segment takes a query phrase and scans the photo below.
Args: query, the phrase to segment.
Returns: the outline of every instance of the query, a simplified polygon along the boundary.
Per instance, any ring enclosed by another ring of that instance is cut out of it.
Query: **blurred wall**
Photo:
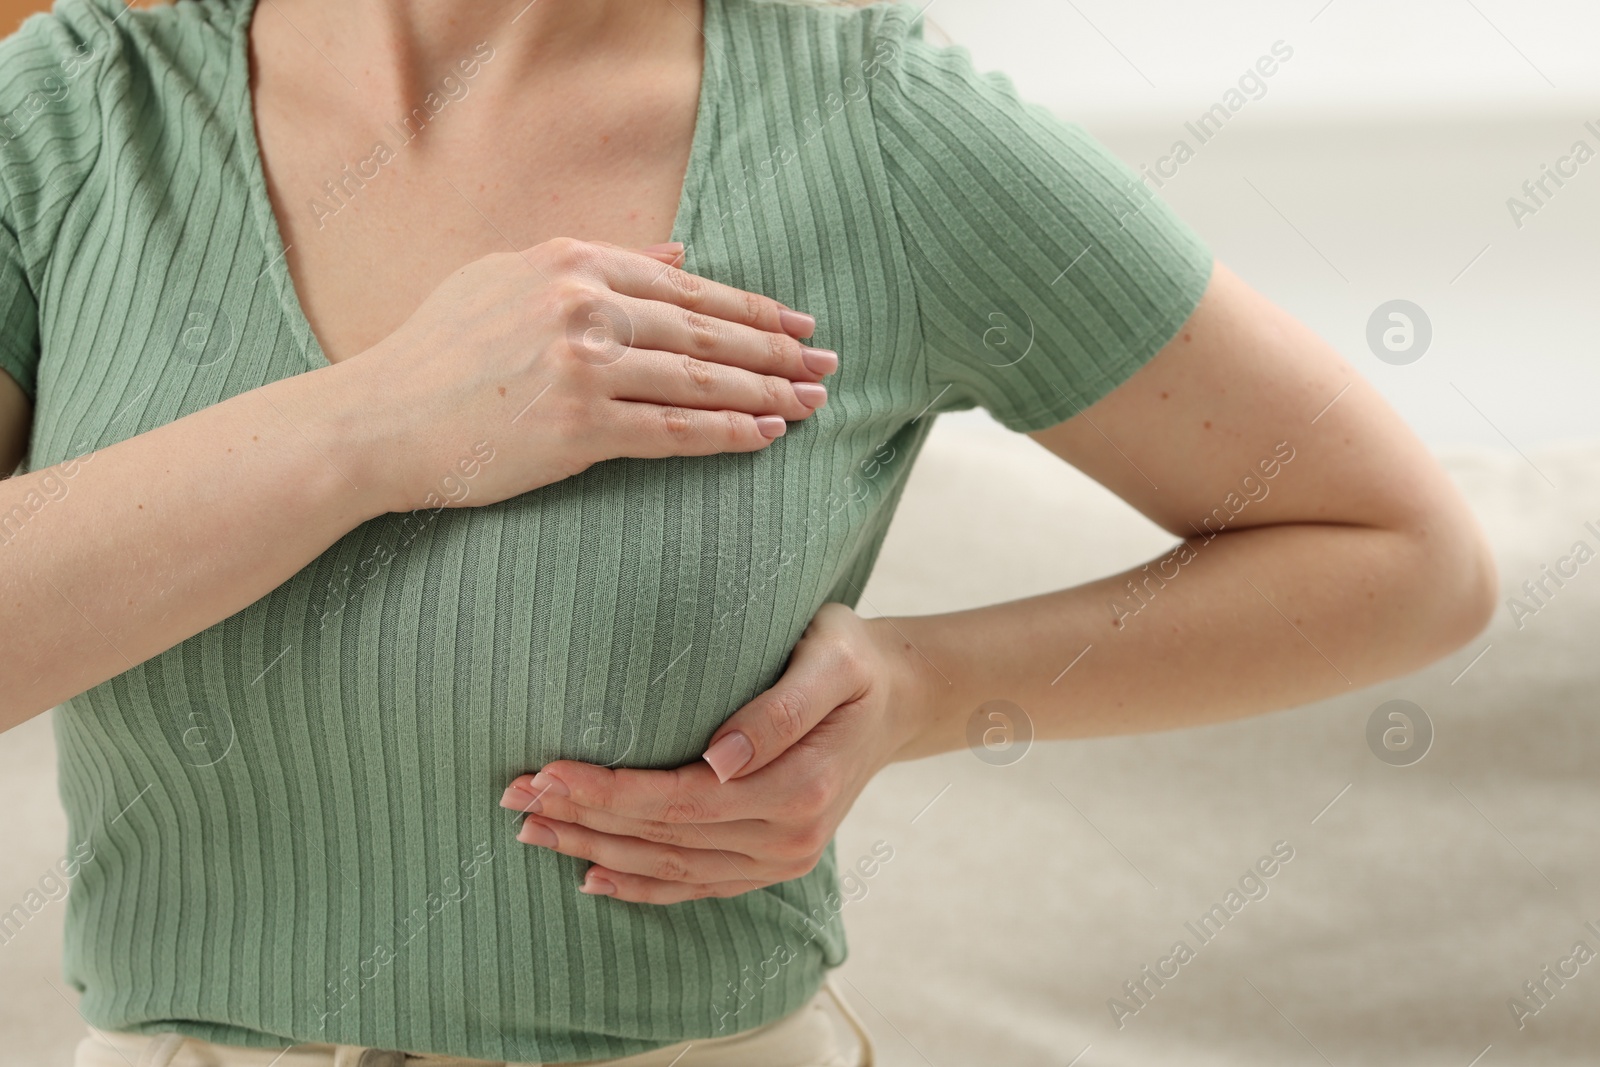
[[[1208,106],[1279,39],[1296,53],[1249,111],[1310,117],[1425,118],[1446,115],[1504,116],[1592,109],[1600,95],[1600,64],[1593,63],[1592,44],[1600,35],[1600,7],[1591,0],[1408,0],[1209,0],[1074,0],[937,0],[928,14],[948,36],[969,47],[978,66],[1010,72],[1024,96],[1084,120],[1161,121],[1175,114],[1190,117]]]

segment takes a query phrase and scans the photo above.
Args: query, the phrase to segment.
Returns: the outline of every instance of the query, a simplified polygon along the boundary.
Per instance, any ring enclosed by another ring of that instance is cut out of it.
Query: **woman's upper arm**
[[[25,393],[9,373],[0,372],[0,478],[7,477],[16,470],[26,453],[31,425],[31,406]]]
[[[1470,538],[1460,543],[1475,550],[1478,534],[1463,499],[1428,450],[1370,383],[1317,334],[1219,263],[1199,304],[1184,327],[1144,366],[1085,412],[1029,436],[1112,490],[1162,527],[1180,536],[1208,535],[1227,529],[1295,522],[1337,523],[1418,531],[1448,539],[1454,526]]]
[[[1448,476],[1380,394],[1322,339],[1216,261],[1206,241],[1084,128],[1023,101],[1004,75],[978,73],[964,48],[936,48],[922,40],[910,15],[893,8],[884,16],[894,58],[873,81],[873,103],[895,216],[904,235],[934,412],[982,406],[1003,424],[1036,440],[1094,477],[1176,536],[1207,536],[1227,528],[1296,522],[1340,523],[1405,531],[1428,540],[1442,566],[1470,564],[1487,573],[1482,533]]]
[[[41,295],[61,229],[99,159],[103,124],[98,114],[103,69],[119,47],[114,25],[121,14],[92,3],[58,4],[53,11],[30,16],[16,32],[0,40],[0,115],[11,119],[0,134],[0,372],[0,447],[0,476],[9,475],[25,453],[32,421],[37,410],[42,346]],[[93,238],[77,243],[75,255],[99,247]]]
[[[26,454],[30,430],[40,348],[39,310],[23,249],[16,213],[16,202],[6,178],[8,157],[0,152],[0,479],[15,472]],[[8,101],[0,92],[0,111]]]
[[[16,470],[26,454],[32,419],[32,391],[35,386],[39,346],[38,311],[15,231],[7,219],[9,206],[5,186],[0,182],[0,478],[8,477]]]
[[[32,416],[32,391],[35,386],[39,346],[38,309],[23,261],[20,244],[8,219],[9,205],[5,186],[0,182],[0,478],[8,477],[15,471],[26,454]]]

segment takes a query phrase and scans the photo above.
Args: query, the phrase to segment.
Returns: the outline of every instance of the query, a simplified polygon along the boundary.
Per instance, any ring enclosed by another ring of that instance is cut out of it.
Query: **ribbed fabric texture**
[[[1168,340],[1196,305],[1212,269],[1208,248],[1082,130],[1019,101],[1003,76],[975,74],[964,51],[927,45],[909,7],[827,8],[749,0],[706,0],[706,81],[676,230],[692,270],[817,314],[816,342],[842,353],[828,405],[760,454],[602,463],[576,477],[495,506],[380,518],[362,525],[257,604],[63,705],[55,714],[71,849],[89,851],[69,895],[66,970],[89,1022],[104,1029],[181,1032],[232,1044],[339,1042],[514,1061],[599,1059],[757,1026],[800,1007],[845,952],[833,852],[807,877],[733,898],[653,908],[578,893],[584,863],[514,842],[516,819],[496,804],[509,779],[557,757],[658,768],[691,762],[726,716],[776,680],[795,641],[824,601],[856,603],[918,450],[937,413],[982,405],[1021,431],[1066,420],[1116,386]],[[0,363],[37,399],[29,465],[36,469],[109,445],[322,362],[290,281],[261,176],[247,89],[249,0],[205,0],[125,13],[118,0],[65,0],[0,45]]]

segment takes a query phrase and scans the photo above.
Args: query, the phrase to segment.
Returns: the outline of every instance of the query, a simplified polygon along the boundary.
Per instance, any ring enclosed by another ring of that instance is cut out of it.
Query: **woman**
[[[1,484],[4,726],[53,708],[77,874],[69,900],[66,969],[91,1027],[79,1063],[387,1063],[404,1052],[477,1062],[864,1063],[824,1015],[827,971],[844,960],[831,834],[867,780],[886,763],[956,749],[1007,700],[1047,739],[1170,728],[1280,709],[1409,671],[1463,643],[1487,622],[1495,575],[1476,522],[1420,443],[1347,362],[1235,276],[1105,149],[922,37],[912,9],[728,0],[610,0],[451,4],[436,0],[203,0],[137,12],[110,0],[63,0],[0,47],[0,397],[7,469],[26,456],[28,470]],[[1184,541],[1170,560],[1088,585],[956,615],[865,620],[853,611],[919,447],[938,413],[981,406],[1101,481]],[[1131,588],[1150,614],[1111,606]]]

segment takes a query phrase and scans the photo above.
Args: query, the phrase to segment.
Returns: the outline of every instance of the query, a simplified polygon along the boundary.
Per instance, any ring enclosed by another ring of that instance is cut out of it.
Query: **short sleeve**
[[[1042,429],[1077,415],[1128,378],[1175,336],[1198,304],[1211,277],[1213,256],[1206,244],[1132,170],[1079,126],[1019,98],[1008,76],[976,73],[966,48],[928,44],[912,11],[898,6],[880,24],[879,54],[892,56],[872,78],[873,112],[893,206],[911,268],[934,411],[984,407],[1001,423],[1020,432]]]
[[[42,288],[61,226],[98,155],[101,138],[98,76],[107,57],[117,50],[116,19],[123,9],[118,0],[57,0],[52,12],[31,14],[16,32],[0,41],[0,367],[16,379],[31,399],[37,400],[44,302]]]
[[[16,380],[31,401],[35,398],[35,378],[39,355],[38,306],[25,269],[20,244],[15,227],[10,221],[8,195],[4,184],[0,181],[0,367]]]

